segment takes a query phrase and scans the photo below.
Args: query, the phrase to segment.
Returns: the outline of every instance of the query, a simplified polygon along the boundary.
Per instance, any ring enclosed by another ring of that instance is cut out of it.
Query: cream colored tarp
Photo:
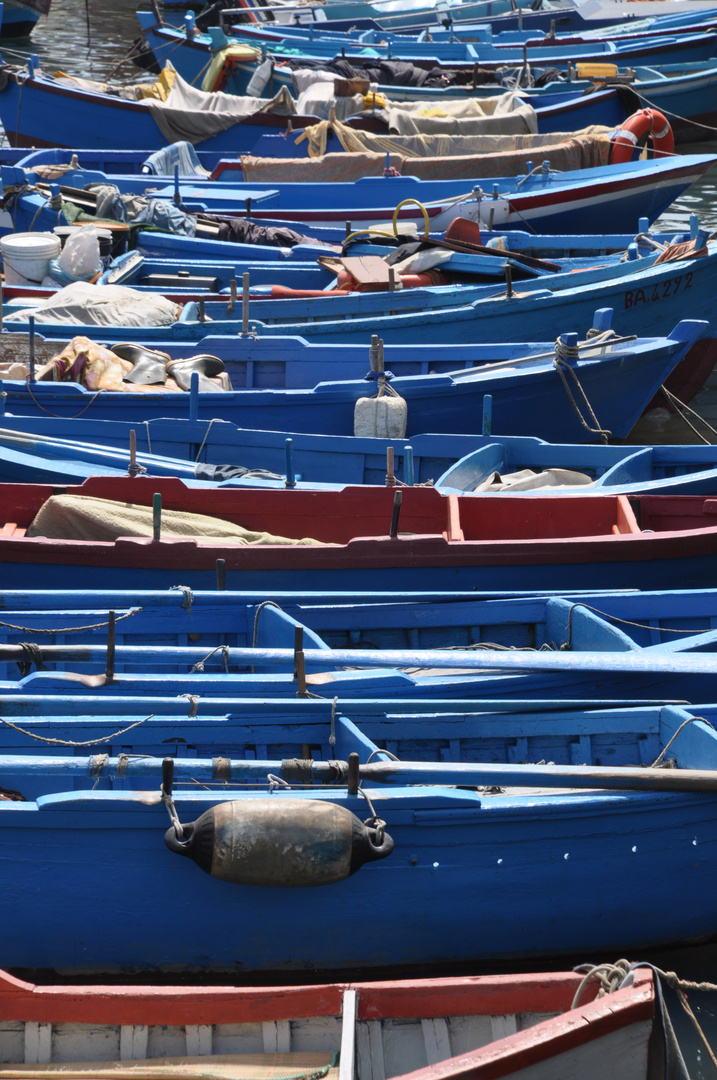
[[[446,137],[417,137],[417,142],[382,136],[372,136],[366,132],[352,132],[352,150],[345,153],[333,153],[313,158],[277,159],[242,156],[243,176],[246,181],[275,183],[287,181],[310,183],[343,181],[350,182],[365,176],[380,176],[386,163],[386,149],[390,154],[390,165],[404,175],[412,175],[425,179],[479,179],[485,177],[513,176],[526,172],[526,162],[531,159],[535,162],[535,151],[540,150],[540,160],[548,159],[552,167],[561,171],[590,168],[607,164],[611,143],[603,129],[593,129],[593,133],[576,135],[566,134],[563,142],[561,135],[474,136],[470,140],[471,150],[445,158],[443,145],[455,146],[457,141]],[[389,147],[377,146],[373,138],[389,141]],[[426,146],[426,156],[421,156],[413,147]]]
[[[27,530],[28,537],[111,542],[120,537],[153,537],[153,508],[87,496],[59,495],[50,497],[44,504]],[[295,539],[278,536],[265,532],[249,530],[231,522],[205,515],[163,509],[161,515],[161,537],[192,538],[198,541],[227,543],[245,546],[254,545],[322,546],[321,542],[310,538]]]
[[[296,102],[296,113],[303,116],[315,116],[321,119],[329,119],[332,110],[338,120],[342,121],[349,117],[362,112],[364,108],[364,95],[358,94],[336,97],[333,82],[323,81],[313,83],[300,93]]]
[[[525,133],[538,134],[538,123],[535,109],[524,101],[514,90],[494,97],[482,99],[470,98],[449,99],[439,105],[427,102],[387,102],[387,118],[390,131],[398,135],[437,135],[468,136],[486,134],[509,135]]]

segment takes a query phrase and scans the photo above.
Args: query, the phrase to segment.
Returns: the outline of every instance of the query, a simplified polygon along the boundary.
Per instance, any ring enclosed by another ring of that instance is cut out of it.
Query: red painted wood
[[[654,1019],[654,990],[651,973],[647,983],[641,980],[633,987],[627,988],[505,1038],[477,1050],[404,1075],[400,1080],[499,1080],[517,1071],[550,1059],[560,1054],[596,1040],[630,1024]]]
[[[349,988],[358,991],[358,1019],[445,1017],[451,1015],[508,1015],[524,1012],[551,1012],[568,1010],[582,977],[573,973],[548,973],[360,983],[327,984],[304,986],[244,988],[201,986],[132,986],[90,985],[86,986],[34,985],[0,970],[0,1019],[54,1023],[76,1023],[170,1025],[257,1022],[341,1014],[342,993]],[[641,1002],[646,991],[652,994],[652,977],[649,970],[635,972]],[[586,1001],[594,997],[598,984],[586,988]]]

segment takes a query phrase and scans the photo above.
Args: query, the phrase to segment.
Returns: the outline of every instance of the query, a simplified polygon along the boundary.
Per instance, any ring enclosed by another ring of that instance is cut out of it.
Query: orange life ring
[[[674,153],[674,136],[670,125],[665,116],[657,109],[647,108],[637,112],[630,116],[621,129],[611,139],[610,164],[618,164],[630,161],[634,150],[642,138],[649,137],[656,153],[668,155]]]

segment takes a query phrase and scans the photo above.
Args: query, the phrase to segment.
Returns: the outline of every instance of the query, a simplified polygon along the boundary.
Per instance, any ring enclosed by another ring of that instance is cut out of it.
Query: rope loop
[[[167,809],[171,823],[174,829],[175,835],[178,840],[184,839],[184,828],[179,819],[172,795],[167,793],[162,787],[161,792],[161,799]]]
[[[557,338],[555,346],[555,355],[553,363],[577,418],[583,428],[592,435],[599,436],[603,443],[607,443],[611,435],[610,430],[601,428],[594,411],[575,371],[568,361],[579,357],[579,346],[568,346]],[[569,379],[573,382],[576,390],[588,415],[590,424],[585,418],[570,386]]]
[[[18,726],[5,718],[0,717],[0,722],[24,736],[40,742],[55,745],[73,747],[77,748],[95,745],[99,743],[112,743],[115,739],[140,726],[153,718],[155,714],[151,714],[146,717],[108,735],[103,734],[99,737],[83,741],[68,740],[43,736]]]
[[[76,627],[44,628],[31,628],[21,625],[11,624],[8,622],[0,621],[0,626],[15,631],[36,634],[50,634],[54,635],[76,633],[103,629],[109,625],[109,620],[103,622]],[[115,618],[115,623],[132,616],[142,611],[144,607],[138,606]]]

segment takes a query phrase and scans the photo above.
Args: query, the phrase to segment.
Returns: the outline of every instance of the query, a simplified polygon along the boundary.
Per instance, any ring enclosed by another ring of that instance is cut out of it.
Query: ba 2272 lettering
[[[671,278],[655,284],[652,288],[629,290],[624,294],[624,309],[628,310],[642,304],[646,305],[672,297],[692,287],[693,271]]]

